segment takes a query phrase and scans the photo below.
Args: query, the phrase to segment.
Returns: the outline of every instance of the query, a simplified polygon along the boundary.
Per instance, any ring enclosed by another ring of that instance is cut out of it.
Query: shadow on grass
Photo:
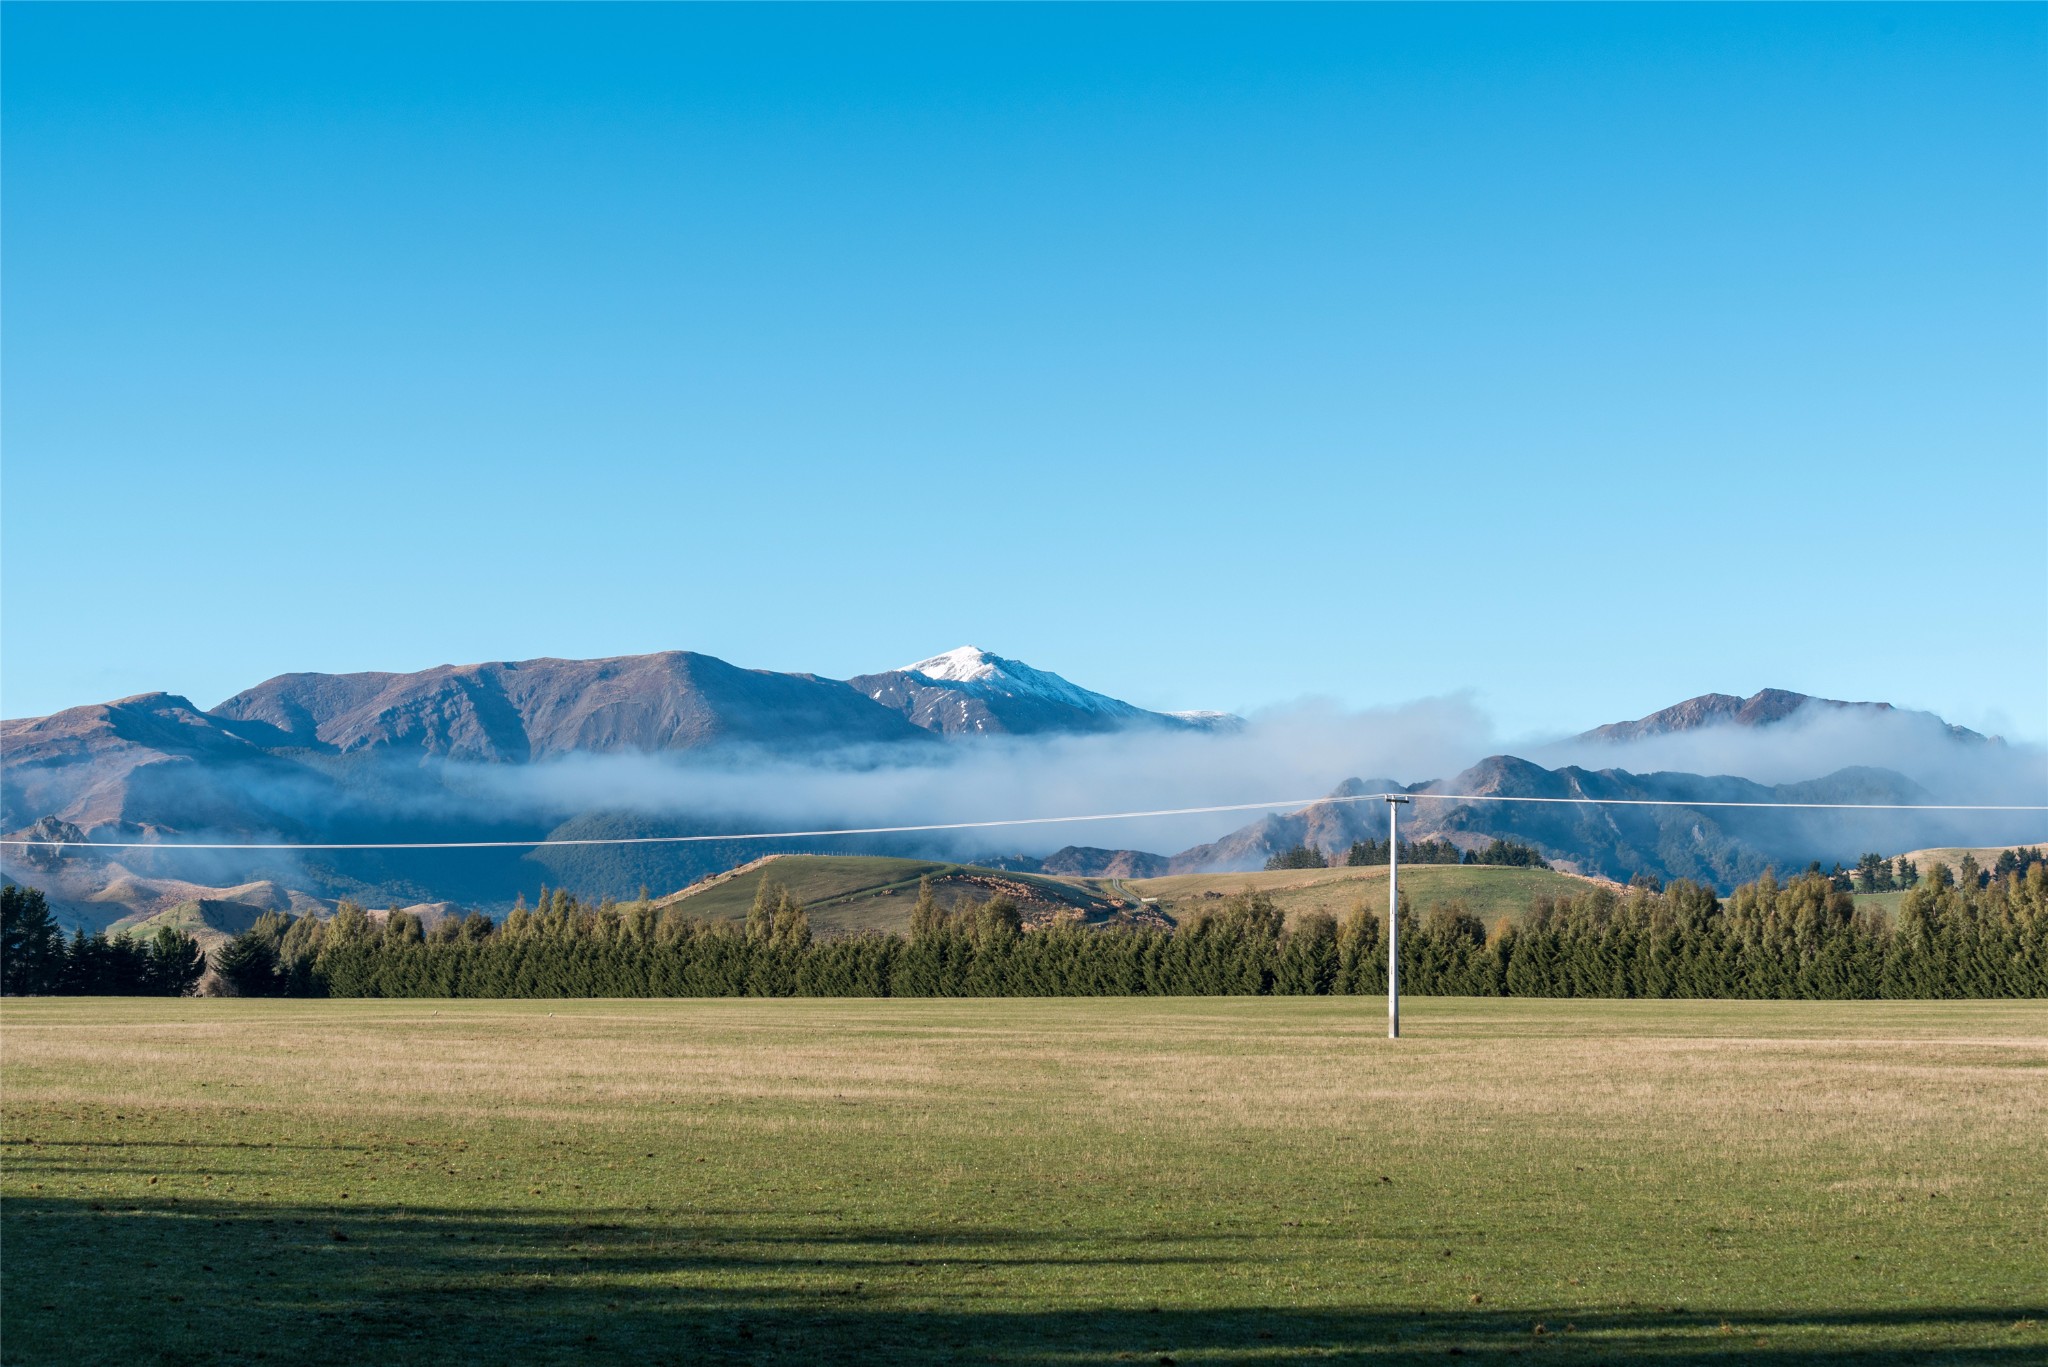
[[[418,1362],[447,1363],[606,1362],[662,1363],[991,1362],[1022,1364],[1489,1360],[2032,1364],[2048,1360],[2048,1312],[2039,1307],[1773,1313],[1701,1307],[1459,1309],[1150,1306],[1124,1286],[1130,1269],[1245,1261],[1242,1249],[1189,1254],[1136,1238],[1121,1248],[1050,1232],[849,1227],[828,1217],[658,1216],[641,1209],[573,1212],[286,1205],[200,1200],[106,1204],[40,1195],[9,1199],[0,1211],[0,1363]],[[1194,1236],[1170,1248],[1206,1247]]]

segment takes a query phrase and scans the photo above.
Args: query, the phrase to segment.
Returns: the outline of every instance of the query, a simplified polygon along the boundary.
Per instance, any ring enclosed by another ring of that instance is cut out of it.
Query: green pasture
[[[0,1358],[7,1363],[1277,1363],[1281,1362],[2026,1363],[2048,1362],[2048,1005],[2037,1003],[1776,1003],[1411,1000],[1406,1039],[1388,1042],[1376,999],[1312,998],[447,1002],[7,999],[0,1012]]]
[[[826,936],[866,933],[908,934],[921,878],[931,877],[938,900],[946,906],[967,898],[986,899],[999,886],[1010,890],[1020,904],[1048,912],[1066,909],[1097,916],[1108,910],[1102,898],[1085,887],[1058,879],[950,863],[888,857],[787,855],[685,896],[662,901],[692,916],[708,920],[744,919],[764,878],[780,881],[805,908],[814,932]]]
[[[1152,898],[1159,910],[1177,919],[1198,914],[1247,887],[1269,893],[1291,920],[1319,910],[1341,918],[1362,901],[1377,911],[1384,909],[1388,871],[1383,867],[1198,874],[1127,880],[1060,878],[920,860],[857,856],[791,855],[669,902],[691,915],[713,920],[743,918],[763,878],[781,880],[806,907],[814,932],[827,936],[870,932],[907,934],[920,879],[929,876],[942,903],[989,896],[995,882],[1021,892],[1028,910],[1076,909],[1092,919],[1110,912],[1112,902]],[[1490,925],[1501,916],[1522,917],[1534,896],[1584,893],[1588,880],[1547,870],[1487,866],[1413,865],[1402,867],[1402,886],[1419,912],[1439,902],[1461,900]]]
[[[1122,886],[1134,895],[1157,899],[1161,910],[1181,920],[1247,887],[1268,893],[1291,921],[1317,911],[1340,919],[1361,902],[1383,915],[1387,899],[1388,869],[1384,866],[1239,873],[1210,873],[1127,880]],[[1589,880],[1550,870],[1501,866],[1430,865],[1403,865],[1400,871],[1401,887],[1418,913],[1439,902],[1462,901],[1489,926],[1504,915],[1519,920],[1537,895],[1578,896],[1589,890]]]
[[[1908,894],[1905,890],[1875,893],[1853,893],[1855,905],[1859,910],[1873,910],[1888,918],[1897,916],[1902,902]]]
[[[160,927],[168,926],[194,937],[209,948],[249,929],[267,909],[247,903],[215,899],[196,899],[180,903],[154,915],[133,915],[120,918],[107,927],[110,935],[126,934],[144,939]]]

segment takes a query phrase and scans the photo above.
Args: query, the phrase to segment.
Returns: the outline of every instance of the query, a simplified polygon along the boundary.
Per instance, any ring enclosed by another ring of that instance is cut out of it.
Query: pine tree
[[[261,930],[254,928],[242,933],[214,952],[212,965],[236,996],[261,997],[274,995],[279,987],[277,947],[272,937]]]
[[[936,935],[943,928],[945,917],[937,902],[931,878],[927,875],[920,878],[918,896],[911,913],[911,934],[913,940],[928,938]]]
[[[207,969],[207,956],[194,939],[172,926],[160,926],[147,944],[149,985],[153,993],[169,996],[183,996],[195,988]]]
[[[63,976],[64,945],[42,890],[10,884],[0,889],[0,992],[9,995],[38,994],[54,990]]]

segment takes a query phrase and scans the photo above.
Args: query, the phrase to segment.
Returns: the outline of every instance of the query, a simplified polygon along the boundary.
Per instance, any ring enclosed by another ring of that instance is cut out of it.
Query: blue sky
[[[694,648],[750,665],[846,676],[972,641],[1149,706],[1249,708],[1311,694],[1366,705],[1466,691],[1510,733],[1577,729],[1705,692],[1778,687],[1912,705],[2033,740],[2048,734],[2048,17],[2040,7],[1161,8],[8,7],[4,10],[4,472],[0,472],[0,705],[10,717],[162,687],[206,705],[274,673]]]

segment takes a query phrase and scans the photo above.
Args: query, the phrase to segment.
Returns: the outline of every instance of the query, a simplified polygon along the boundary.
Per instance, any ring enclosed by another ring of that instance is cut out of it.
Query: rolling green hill
[[[1115,894],[1076,882],[952,863],[886,857],[786,855],[765,859],[658,900],[656,906],[673,906],[705,920],[743,919],[765,877],[782,882],[806,908],[814,933],[826,937],[874,932],[907,934],[921,878],[931,877],[939,902],[949,906],[967,899],[981,900],[1001,891],[1019,903],[1027,921],[1048,920],[1058,915],[1079,913],[1088,922],[1107,920],[1124,909]]]
[[[160,927],[171,926],[193,937],[204,948],[210,950],[250,928],[269,908],[244,902],[202,898],[179,903],[153,915],[123,917],[108,928],[111,935],[129,934],[141,938],[151,935]]]
[[[1150,879],[1109,881],[1097,884],[1104,893],[1157,899],[1158,909],[1179,921],[1246,888],[1268,893],[1291,920],[1318,910],[1340,918],[1361,902],[1383,915],[1387,896],[1387,868],[1379,866],[1261,872],[1178,875]],[[1538,894],[1583,893],[1595,881],[1551,870],[1493,866],[1413,865],[1401,868],[1401,885],[1418,914],[1437,903],[1460,899],[1488,925],[1502,916],[1520,916]]]
[[[1151,899],[1151,909],[1179,921],[1249,887],[1270,894],[1291,920],[1316,910],[1342,917],[1361,901],[1378,912],[1385,904],[1387,870],[1383,867],[1180,875],[1138,880],[1056,878],[932,861],[862,856],[785,855],[759,861],[656,901],[708,920],[743,919],[764,877],[783,882],[808,911],[814,932],[824,937],[873,932],[907,934],[920,879],[930,876],[942,905],[985,898],[1000,890],[1020,903],[1029,922],[1077,912],[1088,922],[1102,922],[1137,909],[1140,898]],[[1402,885],[1417,910],[1459,898],[1485,921],[1523,914],[1536,895],[1583,892],[1593,880],[1548,870],[1482,866],[1415,865],[1402,869]]]

